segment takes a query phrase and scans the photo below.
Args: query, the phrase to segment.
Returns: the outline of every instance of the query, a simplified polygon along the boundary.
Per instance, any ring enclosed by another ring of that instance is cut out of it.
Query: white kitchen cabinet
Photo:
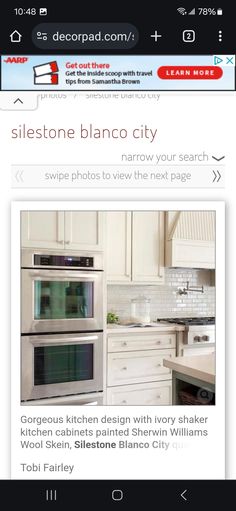
[[[108,212],[106,220],[107,244],[106,258],[107,262],[107,277],[110,282],[126,283],[131,281],[131,212],[123,211],[116,211],[112,212]]]
[[[172,402],[172,376],[171,371],[166,370],[162,361],[176,356],[176,332],[172,329],[169,331],[163,331],[159,329],[151,332],[119,332],[107,334],[107,379],[106,404],[111,405],[170,405]]]
[[[109,283],[127,283],[131,282],[135,283],[158,284],[164,283],[164,213],[157,211],[123,212],[111,212],[107,213],[107,278]]]
[[[67,250],[81,250],[90,251],[102,250],[103,242],[103,220],[102,213],[95,211],[26,211],[21,213],[21,246],[24,248],[37,248]]]
[[[69,247],[68,248],[72,250],[83,250],[90,251],[102,250],[103,242],[103,231],[102,218],[103,214],[101,212],[93,211],[69,211],[65,213],[65,248]]]
[[[64,212],[54,211],[23,211],[21,214],[21,246],[25,248],[34,248],[57,249],[64,249]]]
[[[162,284],[164,280],[164,213],[157,211],[149,211],[147,212],[133,212],[132,217],[132,280],[135,282],[140,282],[152,284]]]
[[[164,381],[133,385],[124,385],[120,387],[111,387],[107,389],[107,405],[120,405],[125,406],[130,405],[145,406],[171,405],[172,401],[172,385],[171,380],[167,381]]]

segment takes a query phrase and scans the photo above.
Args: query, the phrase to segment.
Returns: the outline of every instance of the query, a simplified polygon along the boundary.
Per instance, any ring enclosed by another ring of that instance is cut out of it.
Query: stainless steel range
[[[177,331],[177,356],[187,356],[194,355],[207,354],[215,350],[215,317],[202,317],[192,318],[186,317],[188,318],[164,318],[156,320],[159,322],[165,322],[178,325],[184,328]]]

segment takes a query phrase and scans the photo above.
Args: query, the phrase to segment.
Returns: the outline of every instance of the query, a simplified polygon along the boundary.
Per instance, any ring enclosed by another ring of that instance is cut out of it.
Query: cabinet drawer
[[[176,334],[171,333],[169,334],[164,333],[142,334],[134,334],[130,334],[122,335],[108,335],[108,352],[125,352],[142,350],[149,350],[171,348],[175,348],[176,344]]]
[[[107,389],[107,405],[127,406],[128,405],[144,405],[148,406],[167,405],[171,405],[172,401],[172,384],[171,380],[169,381],[159,382],[143,384],[133,385],[126,385],[119,387],[113,387]]]
[[[118,353],[108,354],[108,386],[113,386],[126,384],[150,382],[167,379],[171,378],[171,370],[163,366],[163,359],[166,358],[168,359],[175,356],[175,349],[170,349],[168,350],[155,350],[124,353]]]

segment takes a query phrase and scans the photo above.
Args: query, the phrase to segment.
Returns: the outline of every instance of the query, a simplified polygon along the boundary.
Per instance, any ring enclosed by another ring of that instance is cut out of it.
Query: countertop
[[[141,333],[143,334],[155,332],[170,332],[183,331],[185,330],[184,326],[171,323],[172,324],[165,322],[160,323],[158,322],[159,323],[154,323],[150,324],[153,326],[141,327],[129,327],[124,324],[125,325],[119,324],[108,324],[106,330],[107,334],[124,333]]]
[[[196,378],[203,381],[208,383],[215,384],[215,354],[211,354],[207,355],[198,355],[186,357],[177,357],[170,359],[163,359],[163,365],[175,371],[191,377]]]

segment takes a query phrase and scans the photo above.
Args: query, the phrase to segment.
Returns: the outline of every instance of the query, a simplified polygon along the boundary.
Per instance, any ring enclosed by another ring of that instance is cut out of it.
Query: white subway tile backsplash
[[[165,285],[161,286],[129,285],[108,285],[107,298],[107,310],[116,312],[121,320],[130,318],[130,300],[140,295],[150,298],[151,302],[151,319],[161,318],[174,316],[178,317],[189,316],[195,317],[206,316],[215,316],[215,287],[211,286],[212,278],[212,272],[207,270],[194,270],[178,269],[165,269]],[[190,286],[204,285],[204,293],[190,293],[180,296],[177,292],[179,287],[185,287],[188,280]]]

